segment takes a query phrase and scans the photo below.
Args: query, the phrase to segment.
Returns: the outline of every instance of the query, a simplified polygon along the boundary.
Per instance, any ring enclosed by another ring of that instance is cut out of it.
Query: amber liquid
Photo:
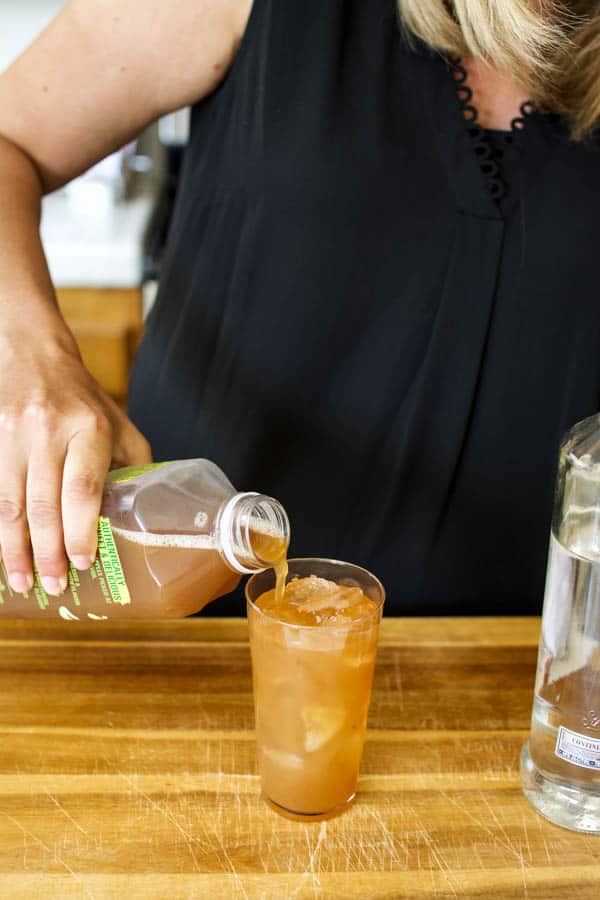
[[[274,567],[276,582],[274,592],[274,597],[276,605],[279,607],[283,604],[286,581],[288,573],[288,566],[287,555],[283,555],[279,560],[275,562]]]
[[[365,734],[377,645],[380,607],[358,588],[341,586],[313,577],[291,580],[280,599],[272,589],[261,595],[249,610],[258,750],[263,789],[267,798],[280,810],[298,815],[320,816],[345,807],[355,794]]]
[[[275,588],[275,597],[278,604],[282,602],[285,589],[286,579],[288,574],[287,543],[278,536],[265,532],[254,531],[251,535],[251,544],[256,556],[274,569],[276,581]]]
[[[98,559],[88,572],[71,571],[67,591],[60,597],[47,596],[37,580],[35,589],[27,594],[17,594],[10,589],[5,571],[0,563],[0,617],[19,618],[60,617],[68,620],[87,619],[179,618],[198,612],[213,600],[234,590],[242,577],[228,567],[208,536],[183,534],[165,535],[126,531],[113,527],[112,533],[126,581],[130,602],[125,604],[114,600],[102,564]],[[285,558],[286,546],[280,538],[264,533],[252,532],[251,543],[267,565]]]

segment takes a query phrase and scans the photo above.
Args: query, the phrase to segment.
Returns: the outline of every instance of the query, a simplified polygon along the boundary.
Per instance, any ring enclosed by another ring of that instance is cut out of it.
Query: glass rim
[[[262,617],[271,621],[292,629],[329,630],[353,628],[364,623],[372,622],[375,618],[374,614],[369,614],[345,624],[331,623],[315,625],[288,623],[266,613],[253,602],[248,593],[248,587],[251,581],[269,571],[274,571],[274,567],[270,566],[255,573],[247,580],[244,589],[245,598],[248,605]],[[310,562],[331,564],[335,566],[345,566],[363,573],[371,579],[379,590],[380,598],[376,601],[370,598],[376,605],[377,620],[380,620],[384,603],[386,598],[386,591],[381,581],[369,570],[357,564],[325,557],[295,557],[288,559],[288,567],[294,563]]]

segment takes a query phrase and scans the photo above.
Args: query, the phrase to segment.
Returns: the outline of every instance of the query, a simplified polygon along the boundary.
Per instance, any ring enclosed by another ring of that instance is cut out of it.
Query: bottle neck
[[[224,559],[231,569],[243,574],[247,574],[267,568],[273,565],[286,555],[290,538],[290,526],[286,512],[279,502],[265,495],[254,493],[238,493],[225,502],[219,512],[216,524],[217,544]]]

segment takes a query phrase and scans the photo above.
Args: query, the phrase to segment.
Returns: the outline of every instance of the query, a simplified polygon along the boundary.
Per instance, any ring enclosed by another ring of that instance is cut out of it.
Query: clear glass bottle
[[[521,759],[522,784],[526,796],[540,813],[557,824],[578,831],[600,834],[600,414],[580,422],[568,432],[561,446],[558,478],[552,526],[530,738],[524,747]]]
[[[47,596],[36,573],[34,589],[25,595],[11,591],[4,567],[0,562],[0,617],[15,618],[60,617],[67,619],[146,618],[182,617],[201,610],[208,602],[235,589],[242,575],[270,567],[287,554],[291,529],[284,508],[275,500],[262,494],[237,492],[220,469],[207,459],[197,459],[155,464],[151,466],[115,470],[107,477],[98,527],[98,555],[88,572],[79,572],[70,566],[68,589],[58,598]]]

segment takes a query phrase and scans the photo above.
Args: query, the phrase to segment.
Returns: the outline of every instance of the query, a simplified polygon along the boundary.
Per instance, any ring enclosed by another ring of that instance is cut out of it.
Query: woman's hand
[[[67,586],[67,556],[80,571],[89,568],[96,554],[97,518],[100,510],[104,480],[109,468],[150,463],[152,458],[148,443],[111,398],[107,395],[84,367],[72,337],[66,330],[58,339],[41,337],[34,327],[26,332],[0,335],[0,459],[2,463],[0,482],[0,548],[11,586],[17,593],[31,590],[33,583],[32,554],[47,594],[59,595]]]
[[[96,554],[96,523],[104,478],[110,465],[143,464],[151,460],[148,444],[84,368],[71,335],[60,319],[39,234],[41,195],[54,191],[116,149],[122,147],[163,114],[197,102],[214,90],[225,76],[234,57],[251,10],[252,0],[204,0],[200,3],[170,0],[105,0],[100,4],[84,0],[70,0],[34,43],[0,76],[0,472],[0,547],[12,588],[19,592],[32,587],[32,550],[46,591],[56,596],[67,584],[67,556],[83,570]]]

